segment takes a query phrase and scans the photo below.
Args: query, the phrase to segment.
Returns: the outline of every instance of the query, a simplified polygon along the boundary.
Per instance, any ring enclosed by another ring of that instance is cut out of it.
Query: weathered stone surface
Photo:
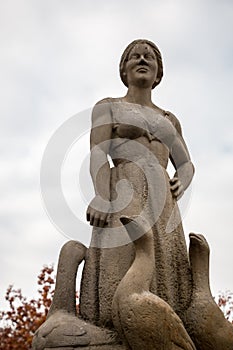
[[[128,89],[125,96],[117,98],[108,98],[97,103],[93,109],[92,120],[91,145],[95,145],[91,152],[90,167],[96,193],[95,197],[88,207],[87,216],[93,226],[92,244],[87,253],[82,280],[80,300],[80,311],[83,318],[102,326],[112,327],[111,309],[113,296],[118,285],[130,267],[135,255],[134,247],[120,221],[120,216],[142,215],[146,217],[152,228],[155,247],[154,271],[150,288],[151,292],[157,295],[168,303],[182,319],[189,304],[191,295],[191,277],[187,251],[177,200],[188,186],[192,179],[194,171],[181,131],[180,123],[174,115],[156,106],[151,99],[151,91],[161,80],[163,70],[161,54],[156,46],[152,42],[139,40],[130,44],[122,56],[120,67],[121,76]],[[169,158],[172,159],[176,172],[173,178],[169,179],[166,169]],[[111,169],[107,161],[107,154],[111,155],[114,165]],[[131,190],[132,194],[128,204],[123,203]],[[120,208],[116,205],[121,197]],[[101,197],[105,199],[104,204],[100,201]],[[107,215],[110,207],[112,213]],[[119,184],[124,182],[125,186]]]
[[[154,259],[153,233],[151,229],[144,235],[139,234],[148,226],[144,219],[140,217],[122,217],[121,220],[127,229],[129,235],[134,242],[136,252],[134,261],[130,268],[120,283],[114,295],[112,311],[113,321],[115,327],[122,338],[122,340],[126,339],[131,349],[138,350],[145,349],[149,350],[174,349],[175,344],[179,349],[188,350],[194,350],[196,349],[182,322],[169,305],[163,300],[149,291],[154,269],[153,263]]]
[[[224,315],[215,302],[211,294],[209,279],[209,252],[210,252],[208,243],[203,235],[191,233],[190,236],[190,242],[189,253],[191,266],[192,270],[193,288],[191,304],[186,312],[185,323],[187,330],[195,343],[198,350],[233,350],[233,325],[225,319]]]
[[[90,350],[126,350],[126,348],[121,345],[98,345],[96,346],[78,347],[73,348],[69,347],[50,348],[46,348],[43,350],[73,350],[77,349]]]
[[[41,326],[33,340],[33,349],[37,350],[50,349],[65,349],[69,348],[96,349],[126,349],[121,343],[116,332],[101,328],[87,323],[75,316],[68,315],[58,311],[55,313]]]
[[[54,299],[46,321],[35,334],[33,342],[33,350],[72,350],[76,349],[117,350],[233,350],[233,326],[226,321],[211,296],[209,285],[209,247],[203,236],[190,234],[190,265],[177,200],[181,197],[193,178],[194,170],[182,133],[179,121],[173,114],[160,108],[153,103],[151,97],[151,90],[160,83],[163,75],[163,65],[160,51],[155,44],[147,40],[137,40],[128,45],[121,58],[120,67],[121,79],[128,89],[125,97],[104,99],[95,105],[92,115],[91,150],[90,168],[96,194],[87,209],[87,219],[93,227],[91,246],[88,250],[80,242],[70,241],[62,249],[60,254]],[[80,318],[76,316],[75,289],[77,268],[85,257],[85,264],[82,277],[80,301]],[[170,179],[166,170],[169,158],[174,166],[175,175]],[[110,154],[114,167],[110,168],[108,160]],[[142,222],[136,222],[140,216]]]
[[[55,349],[58,348],[77,348],[106,349],[104,348],[113,349],[117,348],[125,349],[124,346],[119,345],[119,340],[116,332],[93,325],[77,317],[76,313],[75,296],[75,285],[77,269],[80,263],[84,257],[87,249],[80,243],[76,241],[68,241],[63,247],[60,252],[55,292],[53,301],[47,319],[40,327],[35,334],[32,345],[32,350],[43,350],[47,348]]]

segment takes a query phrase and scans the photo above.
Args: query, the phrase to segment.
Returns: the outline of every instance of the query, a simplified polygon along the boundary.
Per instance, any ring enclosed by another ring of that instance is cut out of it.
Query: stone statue
[[[147,40],[135,40],[127,46],[120,60],[120,73],[121,79],[128,89],[126,95],[120,98],[107,98],[97,103],[93,109],[92,118],[90,169],[96,195],[87,208],[87,219],[93,227],[92,239],[88,250],[79,242],[70,241],[64,246],[60,254],[54,299],[46,321],[35,334],[33,342],[33,350],[51,349],[129,349],[133,350],[150,349],[159,350],[163,349],[206,350],[213,349],[211,344],[215,344],[215,349],[233,349],[233,327],[220,314],[220,310],[213,303],[208,285],[208,269],[204,262],[208,259],[206,249],[202,253],[203,239],[191,233],[190,263],[177,202],[191,182],[194,172],[194,168],[184,141],[179,121],[173,114],[158,107],[151,101],[151,91],[162,81],[163,69],[161,53],[155,44]],[[80,312],[77,317],[75,307],[75,280],[78,266],[84,258],[85,263],[81,281]],[[199,273],[197,269],[202,271],[206,285],[199,294],[197,277]],[[174,168],[174,176],[170,179],[166,170],[170,158]],[[217,333],[216,327],[209,323],[216,317],[219,329],[228,328],[223,334]],[[204,303],[206,311],[206,323],[200,315]],[[109,155],[113,164],[112,168],[108,160]]]
[[[154,255],[153,232],[151,229],[142,236],[140,234],[147,225],[141,217],[138,223],[135,217],[123,217],[122,215],[121,220],[127,229],[128,233],[135,245],[135,259],[118,286],[113,298],[112,311],[112,319],[115,327],[122,339],[125,339],[130,348],[137,350],[145,349],[149,350],[160,349],[173,349],[175,343],[178,349],[194,350],[196,349],[181,320],[171,307],[162,299],[149,291],[154,271]],[[135,240],[135,236],[139,234],[140,238]]]
[[[182,316],[190,301],[191,289],[191,283],[190,272],[184,235],[177,205],[177,200],[190,183],[193,177],[194,169],[184,142],[179,121],[172,113],[163,110],[155,105],[151,99],[151,91],[161,80],[163,73],[162,59],[158,48],[152,43],[146,40],[136,40],[128,46],[122,56],[120,64],[120,74],[123,82],[128,88],[126,96],[119,98],[108,98],[101,101],[94,107],[92,119],[93,128],[91,134],[91,172],[96,192],[96,196],[91,203],[87,211],[87,218],[94,227],[93,232],[92,245],[96,247],[95,240],[103,249],[90,248],[87,255],[82,282],[81,295],[81,314],[84,318],[100,325],[111,327],[111,304],[116,287],[130,267],[134,257],[134,249],[133,244],[126,240],[127,244],[110,249],[104,248],[109,246],[108,242],[98,242],[108,236],[113,242],[116,235],[120,237],[126,235],[125,231],[119,219],[123,215],[141,215],[143,208],[148,221],[152,227],[154,240],[156,244],[155,257],[156,264],[151,287],[151,291],[169,303],[178,315]],[[115,188],[121,179],[127,179],[133,189],[133,198],[129,204],[123,206],[122,210],[112,209],[109,215],[106,206],[118,197],[123,198],[130,190],[125,186],[121,192]],[[169,157],[175,166],[176,173],[170,181],[166,171]],[[105,199],[104,213],[92,208],[100,208],[98,201],[101,197]],[[105,160],[108,153],[112,158],[115,167],[110,169],[109,164]],[[99,169],[99,162],[102,166],[97,176],[95,169]],[[108,232],[107,227],[116,229],[112,233]],[[103,225],[105,235],[101,233]]]
[[[190,233],[190,240],[189,255],[192,272],[192,277],[193,285],[191,302],[185,314],[185,325],[198,350],[199,349],[212,349],[221,350],[219,349],[229,350],[233,350],[233,327],[231,323],[226,320],[222,312],[214,301],[210,291],[209,278],[209,254],[210,250],[207,242],[203,235]]]

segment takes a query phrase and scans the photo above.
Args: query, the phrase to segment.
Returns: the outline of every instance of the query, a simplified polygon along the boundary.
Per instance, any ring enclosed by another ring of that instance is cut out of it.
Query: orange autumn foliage
[[[0,330],[0,350],[25,350],[30,349],[33,335],[38,327],[45,321],[52,299],[54,292],[55,279],[53,266],[44,266],[39,275],[37,282],[39,286],[37,299],[28,299],[22,295],[21,289],[14,289],[12,285],[7,288],[5,298],[9,304],[9,310],[5,311],[0,311],[0,317],[1,321]]]

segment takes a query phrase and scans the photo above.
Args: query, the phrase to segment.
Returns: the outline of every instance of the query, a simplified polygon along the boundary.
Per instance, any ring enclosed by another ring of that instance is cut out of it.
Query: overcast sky
[[[0,2],[0,43],[1,47],[0,64],[1,73],[0,86],[1,99],[0,108],[1,121],[0,134],[1,169],[0,174],[0,230],[1,234],[0,257],[1,270],[0,285],[0,306],[8,284],[22,288],[24,294],[31,297],[37,293],[36,277],[44,264],[56,263],[60,248],[67,239],[51,222],[44,209],[40,192],[40,171],[42,157],[49,140],[57,129],[74,115],[84,110],[89,119],[89,109],[99,100],[108,96],[115,97],[122,96],[127,92],[119,77],[118,68],[121,53],[128,43],[137,38],[146,38],[155,42],[162,52],[165,72],[161,84],[153,92],[153,103],[173,112],[180,120],[196,171],[192,187],[185,198],[182,212],[187,240],[189,231],[203,233],[211,246],[211,284],[214,295],[220,290],[233,289],[232,269],[233,265],[233,184],[233,119],[232,112],[233,104],[232,93],[233,71],[233,2],[229,0],[157,0],[134,1],[112,0],[104,1],[84,0],[9,0]],[[88,133],[74,147],[64,169],[64,190],[68,202],[79,202],[82,196],[80,215],[84,217],[88,195],[85,196],[85,180],[81,180],[82,194],[73,176],[81,173],[81,179],[86,179],[88,189],[90,182],[86,157],[88,150]]]

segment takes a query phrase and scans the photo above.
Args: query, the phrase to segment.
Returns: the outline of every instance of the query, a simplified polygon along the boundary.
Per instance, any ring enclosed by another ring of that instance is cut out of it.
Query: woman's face
[[[156,56],[151,46],[145,43],[140,43],[135,45],[129,53],[128,60],[125,65],[125,72],[127,79],[128,86],[132,85],[145,88],[146,87],[151,87],[156,80],[157,75],[158,71],[158,65]]]

